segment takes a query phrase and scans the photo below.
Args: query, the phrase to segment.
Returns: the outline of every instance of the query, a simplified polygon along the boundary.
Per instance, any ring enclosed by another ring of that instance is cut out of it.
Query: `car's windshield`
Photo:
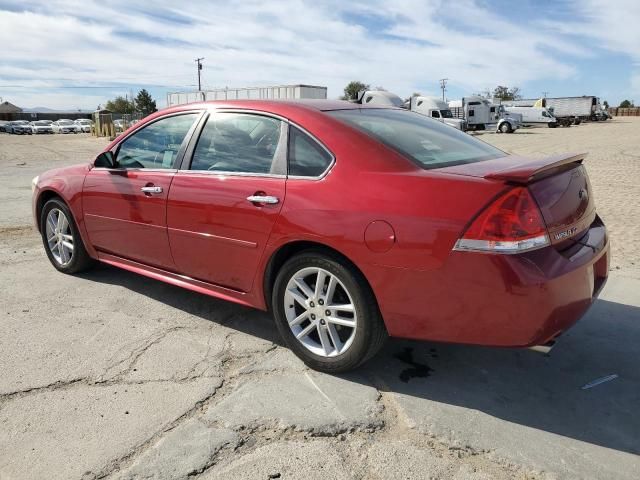
[[[46,121],[36,121],[32,123],[37,126],[47,126],[50,124]]]
[[[90,120],[84,119],[83,119],[76,120],[77,123],[82,124],[89,124],[91,123]]]
[[[60,120],[57,122],[61,125],[69,125],[73,124],[73,122],[69,120]]]
[[[422,115],[413,112],[393,109],[355,109],[331,111],[326,113],[364,132],[407,157],[425,169],[430,169],[475,162],[506,156],[504,152],[451,127]]]

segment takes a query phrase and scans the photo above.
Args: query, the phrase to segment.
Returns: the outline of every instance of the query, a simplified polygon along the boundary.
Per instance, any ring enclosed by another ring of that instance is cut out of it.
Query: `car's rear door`
[[[195,127],[196,121],[202,112],[189,112],[164,116],[132,133],[118,145],[115,154],[116,168],[92,168],[86,177],[83,188],[83,214],[90,241],[97,250],[164,269],[175,270],[169,247],[166,226],[166,205],[169,188],[185,149],[186,144]]]
[[[184,168],[176,173],[169,194],[167,209],[168,234],[172,254],[179,272],[193,278],[240,291],[250,291],[264,249],[285,197],[286,175],[286,152],[287,122],[266,114],[228,111],[212,113],[202,128],[199,138],[195,139],[189,149],[190,157],[185,158]]]

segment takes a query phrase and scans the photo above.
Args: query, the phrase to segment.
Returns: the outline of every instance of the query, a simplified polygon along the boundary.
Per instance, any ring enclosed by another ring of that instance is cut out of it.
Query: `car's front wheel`
[[[385,327],[373,294],[362,274],[353,267],[338,257],[318,251],[307,251],[293,257],[284,264],[277,276],[272,297],[272,306],[277,327],[289,348],[311,368],[330,373],[337,373],[354,369],[376,354],[382,346],[387,335]]]
[[[48,201],[42,209],[40,220],[40,230],[46,253],[50,261],[56,269],[64,273],[76,273],[87,269],[92,266],[93,261],[86,250],[70,211],[66,204],[59,199],[55,198]]]

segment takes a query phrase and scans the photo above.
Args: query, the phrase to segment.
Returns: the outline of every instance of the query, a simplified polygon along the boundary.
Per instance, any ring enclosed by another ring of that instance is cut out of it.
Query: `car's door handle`
[[[254,195],[247,197],[247,200],[252,203],[273,204],[275,204],[279,203],[279,198],[274,196],[262,195]]]
[[[143,186],[145,187],[141,187],[141,191],[145,193],[152,194],[156,194],[161,193],[163,192],[163,188],[159,186]]]

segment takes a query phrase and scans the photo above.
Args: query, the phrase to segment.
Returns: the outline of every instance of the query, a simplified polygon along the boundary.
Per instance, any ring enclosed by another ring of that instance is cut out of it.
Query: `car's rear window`
[[[362,131],[402,154],[424,169],[430,169],[476,162],[506,156],[504,152],[452,127],[415,112],[392,109],[350,109],[325,112],[330,115]]]

